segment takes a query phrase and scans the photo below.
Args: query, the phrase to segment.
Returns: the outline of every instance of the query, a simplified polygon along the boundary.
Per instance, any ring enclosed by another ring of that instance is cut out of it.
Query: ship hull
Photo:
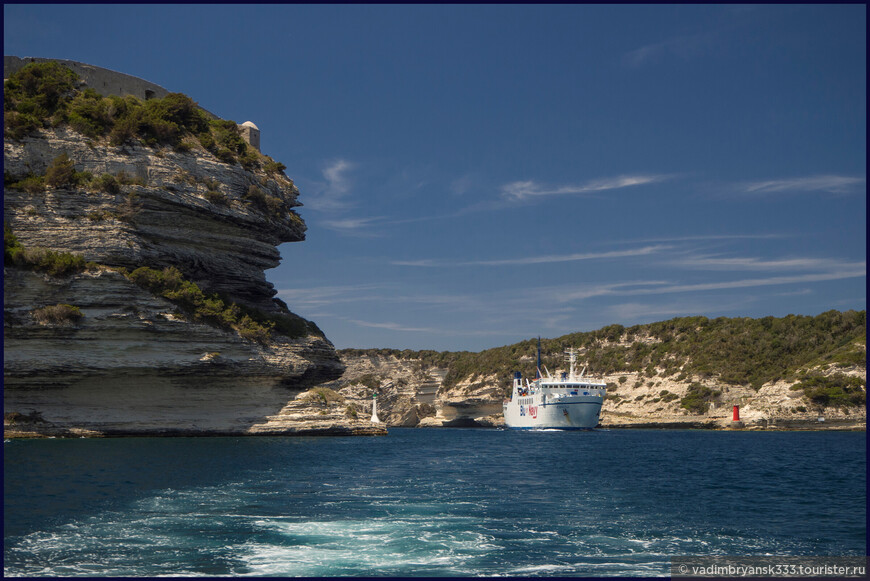
[[[547,403],[536,405],[519,405],[513,402],[506,404],[504,410],[505,426],[510,429],[524,430],[547,429],[570,430],[588,430],[594,428],[598,425],[603,398],[590,396],[576,396],[569,398],[563,398],[560,402]]]

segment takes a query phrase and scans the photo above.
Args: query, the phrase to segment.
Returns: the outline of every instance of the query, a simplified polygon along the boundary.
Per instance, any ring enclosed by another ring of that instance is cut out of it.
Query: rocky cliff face
[[[686,427],[731,428],[733,406],[739,406],[740,419],[748,429],[810,429],[837,428],[860,429],[866,427],[866,410],[865,406],[821,408],[808,400],[802,391],[791,389],[795,382],[779,381],[766,383],[758,391],[748,386],[730,386],[713,377],[667,375],[666,369],[656,369],[654,373],[619,373],[596,378],[608,382],[608,396],[602,408],[601,427]],[[471,375],[448,389],[442,382],[449,369],[428,366],[416,359],[405,359],[394,356],[343,354],[342,358],[347,370],[341,379],[325,384],[347,395],[378,392],[379,417],[391,426],[439,427],[444,426],[503,426],[502,405],[504,392],[496,375]],[[681,407],[681,400],[690,393],[693,383],[719,392],[705,413],[693,413]],[[825,374],[841,373],[866,380],[866,369],[858,366],[825,369],[815,368],[807,370]],[[554,375],[568,369],[556,369]]]
[[[143,290],[109,267],[176,267],[208,293],[220,293],[229,300],[270,313],[283,312],[263,271],[279,265],[278,243],[304,240],[305,223],[293,212],[276,213],[245,198],[252,186],[289,209],[297,205],[298,190],[281,172],[250,171],[221,161],[194,143],[186,152],[129,145],[114,147],[63,128],[44,129],[19,141],[4,141],[6,181],[44,174],[51,161],[65,153],[79,172],[114,175],[122,185],[110,192],[81,187],[49,188],[34,194],[17,188],[4,188],[4,219],[25,248],[41,247],[76,254],[101,265],[77,274],[58,277],[7,266],[4,270],[4,403],[6,435],[39,434],[116,434],[383,433],[383,428],[344,419],[322,417],[311,405],[308,413],[281,416],[281,411],[312,385],[339,378],[344,368],[331,343],[311,324],[302,336],[289,338],[275,334],[268,346],[247,340],[236,333],[193,321],[167,300]],[[59,304],[75,305],[83,316],[76,321],[44,322],[33,316],[38,308]]]
[[[129,183],[116,193],[89,191],[83,188],[51,190],[37,195],[7,188],[4,203],[4,216],[26,248],[38,246],[79,254],[96,263],[133,268],[144,265],[156,268],[175,266],[206,291],[224,293],[238,300],[265,310],[275,310],[273,287],[266,279],[264,270],[279,266],[278,243],[304,240],[305,224],[293,211],[277,217],[244,200],[252,185],[291,208],[301,205],[296,201],[299,193],[291,181],[279,173],[244,170],[241,165],[224,164],[199,146],[184,154],[165,148],[157,150],[139,145],[116,147],[96,143],[67,128],[59,128],[17,141],[4,141],[4,172],[13,176],[44,175],[52,160],[64,153],[74,162],[76,171],[125,177]]]

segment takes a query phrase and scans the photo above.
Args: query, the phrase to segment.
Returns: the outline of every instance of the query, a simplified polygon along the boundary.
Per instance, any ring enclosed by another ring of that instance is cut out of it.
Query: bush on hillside
[[[792,386],[791,390],[802,390],[808,399],[819,406],[844,408],[860,406],[864,406],[866,402],[866,392],[865,382],[861,378],[838,373],[827,376],[814,373]]]
[[[31,310],[31,314],[36,321],[44,325],[59,325],[74,324],[84,316],[78,307],[67,304],[57,304]]]

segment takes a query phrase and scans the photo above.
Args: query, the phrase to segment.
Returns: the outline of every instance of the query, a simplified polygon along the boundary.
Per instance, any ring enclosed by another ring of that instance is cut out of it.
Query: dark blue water
[[[386,438],[149,438],[7,441],[4,445],[4,575],[123,576],[186,575],[272,575],[281,576],[668,575],[671,555],[864,555],[866,551],[866,452],[865,433],[653,431],[536,432],[442,429],[393,429]]]

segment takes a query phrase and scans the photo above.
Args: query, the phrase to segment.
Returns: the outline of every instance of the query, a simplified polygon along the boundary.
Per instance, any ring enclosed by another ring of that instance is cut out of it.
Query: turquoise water
[[[4,445],[4,575],[77,576],[234,575],[309,576],[551,576],[668,575],[671,555],[864,555],[866,550],[866,446],[864,433],[655,431],[523,432],[476,429],[393,429],[386,438],[144,438],[8,441]]]

